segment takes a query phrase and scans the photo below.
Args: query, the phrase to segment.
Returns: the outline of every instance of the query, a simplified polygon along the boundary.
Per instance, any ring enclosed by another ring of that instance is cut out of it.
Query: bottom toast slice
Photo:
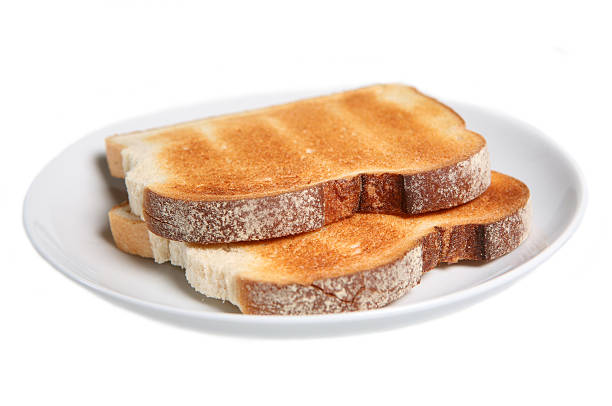
[[[529,190],[523,183],[509,176],[493,172],[490,187],[478,198],[459,207],[415,216],[405,216],[374,214],[359,214],[315,231],[294,236],[256,242],[200,245],[168,240],[148,231],[144,222],[130,213],[128,203],[114,207],[109,213],[110,225],[116,245],[123,251],[145,257],[152,257],[159,263],[168,261],[185,269],[188,282],[199,292],[211,297],[227,300],[239,307],[243,313],[288,315],[334,313],[379,308],[399,298],[420,282],[422,274],[443,262],[452,263],[462,260],[489,260],[504,255],[518,246],[528,235],[530,224]]]

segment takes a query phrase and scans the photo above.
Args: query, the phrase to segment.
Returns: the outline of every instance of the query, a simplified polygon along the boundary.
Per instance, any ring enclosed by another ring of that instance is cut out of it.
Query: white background
[[[612,104],[612,30],[606,2],[417,2],[278,3],[256,2],[212,4],[179,2],[42,2],[2,2],[0,12],[0,133],[4,147],[0,156],[3,272],[0,288],[0,404],[176,404],[189,400],[210,404],[302,404],[355,403],[474,404],[611,404],[612,347],[612,268],[610,261],[610,147]],[[85,134],[116,121],[170,107],[256,93],[357,85],[395,81],[408,83],[440,98],[461,100],[503,111],[530,123],[554,137],[580,164],[589,183],[590,203],[582,227],[554,257],[511,288],[464,311],[426,323],[385,332],[339,338],[299,340],[248,339],[209,335],[166,325],[116,307],[65,278],[37,255],[26,237],[21,224],[21,205],[29,183],[48,161]]]

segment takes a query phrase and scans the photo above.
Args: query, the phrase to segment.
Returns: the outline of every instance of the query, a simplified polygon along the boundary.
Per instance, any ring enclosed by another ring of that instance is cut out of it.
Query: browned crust
[[[398,299],[419,283],[423,271],[412,266],[403,258],[390,264],[374,269],[337,277],[317,280],[310,285],[301,285],[297,284],[283,285],[245,280],[239,278],[239,307],[244,314],[273,315],[292,315],[325,314],[380,308]]]
[[[202,244],[260,240],[281,237],[311,231],[359,212],[394,214],[402,213],[416,214],[454,207],[472,200],[484,192],[490,184],[490,171],[488,165],[488,154],[486,150],[478,152],[486,154],[486,167],[478,173],[478,179],[472,179],[470,169],[461,172],[460,168],[474,164],[469,159],[453,165],[424,173],[413,175],[391,174],[362,174],[352,178],[329,181],[300,191],[265,197],[250,199],[211,201],[180,200],[158,194],[147,187],[144,191],[144,207],[143,214],[149,230],[158,235],[168,239]]]
[[[374,309],[382,307],[398,299],[420,282],[422,274],[443,263],[455,263],[461,260],[491,260],[509,253],[521,244],[528,235],[530,226],[530,207],[528,201],[525,207],[498,221],[487,224],[468,224],[449,227],[436,227],[435,231],[421,238],[417,246],[421,251],[421,261],[416,269],[405,257],[376,269],[363,271],[349,275],[318,280],[309,286],[293,284],[283,285],[239,279],[240,306],[242,313],[288,315],[334,313]]]
[[[404,176],[397,174],[381,174],[377,175],[362,175],[362,190],[359,197],[360,201],[359,206],[359,211],[373,213],[398,214],[406,211],[404,201],[405,192],[404,183]]]
[[[329,224],[350,216],[359,210],[359,199],[362,187],[361,177],[355,177],[351,179],[342,179],[325,183],[322,186],[324,218],[324,224]]]
[[[202,244],[269,239],[307,232],[323,227],[324,223],[324,204],[323,187],[318,187],[263,198],[225,201],[198,201],[178,200],[152,193],[149,189],[145,189],[143,214],[147,227],[151,232],[168,239]],[[344,215],[347,210],[342,208],[341,203],[336,206],[336,216]]]
[[[414,248],[401,258],[378,268],[332,278],[322,278],[309,285],[266,283],[239,278],[239,307],[244,313],[255,314],[316,314],[363,310],[380,308],[398,299],[419,282],[422,274],[442,263],[454,263],[461,260],[489,260],[502,256],[515,249],[528,235],[531,215],[529,201],[525,198],[525,204],[516,211],[497,221],[485,224],[466,224],[447,227],[437,227],[430,233],[422,237]],[[113,214],[111,209],[109,217],[114,238],[118,247],[126,252],[147,257],[152,256],[144,223]],[[417,262],[410,256],[414,249],[420,250]]]
[[[457,206],[472,200],[485,191],[490,182],[490,173],[488,169],[478,173],[478,180],[468,176],[449,177],[462,163],[415,175],[391,174],[363,174],[347,179],[332,180],[303,190],[272,196],[251,199],[208,201],[180,200],[158,194],[146,187],[144,191],[144,217],[148,228],[157,235],[173,240],[205,244],[268,239],[312,231],[358,212],[397,214],[397,213],[418,214]],[[121,161],[121,146],[110,139],[106,141],[107,155],[111,176],[124,177]],[[245,211],[251,215],[250,223],[245,222]],[[307,201],[295,199],[296,196],[308,197]]]

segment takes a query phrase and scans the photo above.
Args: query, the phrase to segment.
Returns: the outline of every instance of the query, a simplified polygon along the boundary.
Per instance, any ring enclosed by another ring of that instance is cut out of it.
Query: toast
[[[203,245],[167,240],[148,231],[144,222],[131,213],[127,202],[109,211],[112,234],[118,247],[125,252],[146,257],[154,257],[157,262],[167,261],[185,268],[187,281],[199,292],[211,297],[227,300],[238,306],[243,313],[289,315],[331,313],[379,308],[401,297],[419,282],[422,274],[443,262],[452,263],[465,259],[486,260],[497,258],[516,248],[527,236],[530,225],[529,190],[523,183],[511,177],[493,171],[491,185],[479,198],[459,207],[416,216],[371,214],[358,214],[309,233],[266,241]]]
[[[466,129],[463,119],[448,107],[408,86],[398,85],[379,85],[242,113],[211,118],[160,128],[109,137],[106,141],[108,163],[112,176],[125,177],[132,213],[143,219],[151,232],[168,239],[196,243],[222,243],[276,238],[315,230],[357,213],[416,214],[453,207],[470,201],[485,191],[490,182],[489,155],[483,137]]]

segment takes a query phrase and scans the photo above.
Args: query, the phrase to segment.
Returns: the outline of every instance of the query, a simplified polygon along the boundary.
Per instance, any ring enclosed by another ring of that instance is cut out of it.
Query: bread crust
[[[105,142],[107,162],[111,176],[120,178],[124,178],[125,175],[123,167],[121,151],[125,148],[123,145],[117,142],[114,137],[109,137],[105,139]]]
[[[283,285],[239,279],[240,308],[243,313],[269,315],[293,315],[334,313],[375,309],[383,307],[400,298],[420,282],[422,275],[442,263],[455,263],[461,260],[491,260],[511,252],[525,240],[529,233],[531,212],[530,205],[528,201],[526,206],[501,220],[485,225],[467,224],[447,228],[437,227],[435,231],[421,238],[417,246],[396,261],[375,269],[333,278],[320,279],[307,286],[297,284]]]
[[[149,240],[148,231],[144,223],[135,218],[123,215],[119,209],[126,206],[126,202],[114,207],[108,213],[111,230],[116,246],[121,250],[127,253],[147,258],[153,258],[153,252]]]
[[[489,157],[485,141],[478,135],[465,130],[464,122],[453,110],[430,98],[453,118],[456,124],[480,142],[480,149],[470,149],[469,156],[458,156],[459,161],[437,169],[415,173],[390,172],[386,173],[362,173],[346,178],[335,179],[310,185],[302,189],[265,196],[242,198],[224,197],[219,199],[170,196],[165,189],[157,190],[155,184],[143,189],[142,216],[150,231],[162,237],[173,240],[203,244],[261,240],[292,235],[314,230],[358,212],[395,214],[399,213],[416,214],[429,212],[452,207],[471,201],[485,191],[490,183]],[[106,140],[107,156],[111,175],[124,177],[121,152],[124,147],[112,137]],[[364,115],[376,113],[376,109],[366,104],[359,110]],[[370,126],[377,121],[370,118]],[[392,119],[391,115],[385,116],[388,121]]]
[[[517,192],[513,202],[483,203],[478,205],[484,212],[476,208],[470,212],[478,221],[466,217],[463,224],[437,226],[422,236],[399,258],[392,259],[389,263],[374,268],[327,278],[320,278],[308,283],[275,283],[258,281],[245,276],[237,275],[238,297],[235,304],[246,314],[281,314],[288,315],[332,313],[380,308],[398,299],[420,282],[421,276],[441,263],[454,263],[461,260],[491,260],[506,254],[520,245],[529,234],[531,213],[528,188],[512,178],[512,186]],[[143,221],[130,221],[129,217],[111,214],[110,221],[116,243],[122,250],[143,256],[150,256],[142,249],[142,244],[134,244],[134,235],[139,236],[147,245],[146,227]],[[455,213],[457,209],[451,209],[448,213]],[[350,189],[353,185],[341,185]]]
[[[162,237],[173,240],[203,244],[261,240],[297,234],[314,230],[358,212],[394,214],[400,213],[419,214],[457,206],[469,202],[484,192],[490,184],[490,170],[487,150],[485,146],[481,151],[468,159],[447,167],[415,175],[389,174],[362,174],[351,178],[335,180],[316,185],[299,191],[252,199],[209,201],[182,200],[160,195],[146,187],[144,193],[144,219],[150,231]]]

